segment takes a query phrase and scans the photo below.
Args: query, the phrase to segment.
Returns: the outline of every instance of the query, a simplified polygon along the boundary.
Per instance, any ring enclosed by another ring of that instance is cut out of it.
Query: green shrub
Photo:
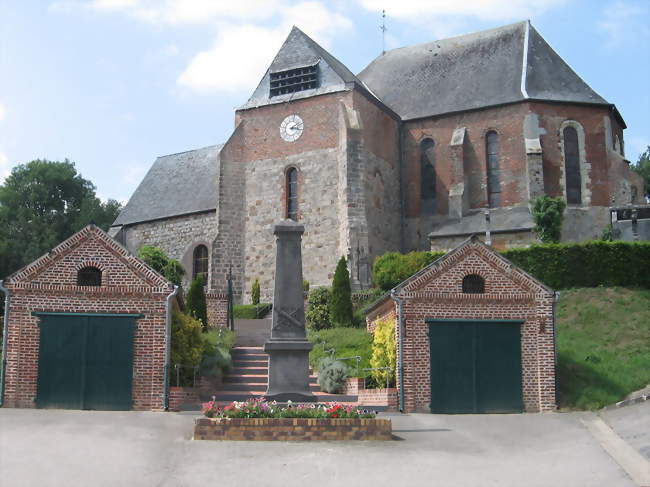
[[[256,278],[251,287],[251,294],[252,304],[255,305],[259,305],[260,301],[260,287],[259,280],[257,279]]]
[[[220,376],[232,366],[231,350],[234,345],[236,336],[234,332],[226,328],[219,327],[209,331],[208,333],[203,334],[204,341],[203,354],[203,358],[200,367],[200,373],[205,376],[212,377]]]
[[[309,292],[306,314],[306,323],[308,328],[315,330],[321,330],[331,327],[331,321],[329,308],[331,296],[331,293],[329,289],[324,287],[318,287]]]
[[[271,303],[261,303],[257,305],[252,304],[250,305],[234,305],[233,309],[234,319],[256,319],[260,318],[265,315],[270,311],[271,307]]]
[[[395,329],[395,321],[391,319],[378,320],[375,328],[372,349],[372,357],[370,361],[371,368],[382,368],[389,367],[393,370],[375,370],[371,371],[371,376],[375,383],[380,387],[386,387],[386,383],[391,384],[395,384],[396,358]]]
[[[445,254],[444,252],[418,252],[414,251],[406,254],[402,254],[395,252],[389,252],[377,258],[373,265],[373,278],[375,285],[386,291],[391,289],[417,272]]]
[[[531,211],[535,225],[534,231],[543,243],[559,243],[561,238],[561,233],[563,218],[563,213],[566,206],[565,200],[560,197],[551,197],[544,195],[533,199]]]
[[[185,305],[186,309],[186,313],[200,321],[202,323],[203,331],[208,330],[207,305],[204,287],[203,275],[199,274],[191,283],[188,291],[186,297]]]
[[[202,329],[201,322],[185,314],[178,311],[173,311],[172,316],[171,360],[172,366],[170,373],[174,377],[176,376],[175,365],[181,365],[179,376],[180,378],[180,385],[192,385],[193,372],[192,368],[200,365],[203,356],[204,348],[204,341],[201,333]],[[176,383],[175,378],[172,384]]]
[[[158,247],[150,246],[144,246],[139,249],[138,257],[148,265],[162,275],[168,280],[177,286],[181,286],[183,277],[185,272],[180,263],[173,259],[168,258],[164,251]]]
[[[346,365],[341,362],[330,357],[324,357],[319,364],[319,370],[318,381],[322,391],[329,393],[337,393],[342,390],[348,375]]]
[[[310,285],[309,281],[305,280],[304,279],[302,283],[303,287],[303,291],[306,293],[308,293],[310,289]]]
[[[350,281],[347,265],[345,257],[341,257],[336,268],[333,280],[330,303],[330,317],[334,326],[349,327],[353,325],[353,316]]]

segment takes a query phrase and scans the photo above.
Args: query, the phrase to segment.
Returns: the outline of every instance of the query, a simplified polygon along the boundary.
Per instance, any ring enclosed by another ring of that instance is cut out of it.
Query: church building
[[[473,233],[484,233],[488,208],[493,247],[499,248],[527,245],[535,240],[529,202],[543,193],[567,199],[563,241],[578,241],[598,237],[609,222],[609,206],[642,203],[643,183],[625,161],[623,131],[627,127],[616,107],[593,91],[557,54],[528,21],[499,28],[384,52],[356,75],[295,26],[248,101],[235,112],[235,130],[224,144],[158,157],[111,229],[111,235],[134,253],[143,245],[156,245],[181,262],[189,279],[203,273],[211,291],[224,291],[227,271],[232,270],[237,298],[248,303],[251,283],[260,280],[263,299],[270,300],[273,287],[274,251],[272,224],[286,217],[303,223],[303,275],[312,286],[329,285],[339,257],[348,257],[353,288],[370,287],[372,261],[385,252],[452,248]]]

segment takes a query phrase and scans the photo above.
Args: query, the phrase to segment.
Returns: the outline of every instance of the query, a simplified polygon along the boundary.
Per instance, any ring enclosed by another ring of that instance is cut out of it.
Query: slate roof
[[[531,214],[527,206],[495,208],[490,210],[490,228],[491,232],[517,231],[525,231],[534,229],[534,222]],[[429,237],[445,237],[470,235],[475,232],[484,232],[486,227],[484,211],[481,209],[477,210],[471,210],[459,220],[449,219],[435,226]]]
[[[354,84],[363,89],[367,90],[363,83],[343,64],[302,31],[294,26],[269,67],[250,99],[239,109],[246,109],[268,104],[278,103],[312,96],[320,94],[350,89],[349,85]],[[310,66],[318,63],[319,67],[320,84],[317,88],[273,97],[269,97],[270,80],[270,73],[274,73],[305,66]]]
[[[218,205],[218,196],[217,185],[220,151],[223,145],[216,145],[190,151],[158,157],[112,226],[130,224],[216,209]]]
[[[611,105],[587,85],[555,52],[534,28],[526,21],[466,35],[392,50],[376,58],[358,76],[382,102],[399,114],[404,120],[420,118],[521,101],[528,99]]]

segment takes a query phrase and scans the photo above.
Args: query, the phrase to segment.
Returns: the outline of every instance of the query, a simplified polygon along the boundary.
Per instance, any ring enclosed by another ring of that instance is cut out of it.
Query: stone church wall
[[[211,253],[216,231],[216,211],[202,213],[182,216],[131,225],[124,228],[125,246],[133,253],[137,255],[138,251],[142,246],[149,245],[159,247],[171,258],[176,259],[181,262],[186,272],[183,284],[186,290],[192,277],[193,265],[193,249],[200,244],[206,245]]]
[[[251,284],[257,277],[260,281],[262,299],[271,300],[273,292],[273,274],[275,259],[275,238],[272,226],[284,217],[285,205],[285,176],[287,167],[294,167],[298,170],[299,222],[305,225],[302,248],[303,262],[303,276],[313,287],[330,285],[339,255],[339,244],[335,231],[339,218],[337,202],[337,149],[326,149],[298,154],[284,158],[253,161],[246,164],[246,181],[245,185],[246,203],[246,223],[245,238],[246,246],[244,292],[248,303]]]

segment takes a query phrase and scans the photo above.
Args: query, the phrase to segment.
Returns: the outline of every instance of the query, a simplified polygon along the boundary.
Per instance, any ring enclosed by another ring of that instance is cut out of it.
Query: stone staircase
[[[214,393],[215,400],[221,404],[236,401],[244,401],[250,398],[262,397],[267,389],[268,381],[268,357],[261,346],[236,346],[233,350],[233,367],[223,379],[222,387]],[[356,403],[358,396],[337,394],[329,394],[321,392],[318,384],[316,375],[310,375],[310,389],[316,396],[318,402]]]

